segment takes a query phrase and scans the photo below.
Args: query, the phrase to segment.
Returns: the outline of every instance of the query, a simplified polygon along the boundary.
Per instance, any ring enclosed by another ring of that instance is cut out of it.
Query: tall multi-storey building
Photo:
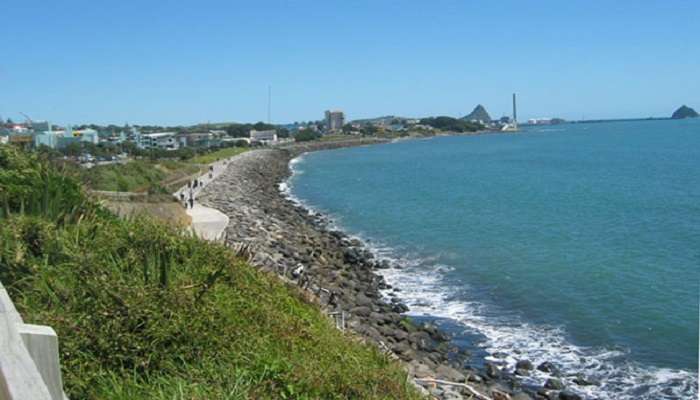
[[[338,110],[326,110],[325,113],[325,126],[327,131],[329,132],[342,130],[344,123],[345,118],[343,112]]]

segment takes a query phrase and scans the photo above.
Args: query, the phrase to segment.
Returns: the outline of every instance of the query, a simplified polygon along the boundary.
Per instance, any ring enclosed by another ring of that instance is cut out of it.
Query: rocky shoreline
[[[340,328],[349,329],[405,363],[409,374],[420,388],[434,397],[444,399],[481,398],[486,399],[581,399],[579,395],[565,389],[558,379],[551,379],[541,388],[523,387],[516,375],[524,375],[536,367],[525,360],[518,362],[517,371],[505,371],[488,362],[483,370],[471,367],[468,353],[451,344],[449,336],[430,323],[418,324],[403,315],[408,309],[397,297],[385,298],[381,292],[391,288],[376,270],[388,267],[387,262],[376,260],[361,242],[329,227],[329,222],[324,216],[313,213],[286,198],[278,188],[290,175],[289,162],[304,152],[387,142],[374,138],[332,142],[316,142],[285,147],[250,151],[233,158],[224,173],[199,194],[199,203],[223,212],[231,219],[226,231],[226,242],[232,246],[249,245],[254,255],[251,262],[261,269],[275,274],[307,291],[327,313],[334,315]],[[537,369],[554,368],[550,365],[539,365]]]

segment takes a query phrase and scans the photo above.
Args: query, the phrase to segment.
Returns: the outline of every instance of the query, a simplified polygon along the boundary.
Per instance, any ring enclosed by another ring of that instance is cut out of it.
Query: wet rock
[[[537,391],[537,394],[540,398],[548,400],[557,400],[558,396],[558,392],[556,391],[542,388]]]
[[[573,392],[566,390],[564,390],[560,392],[558,396],[560,400],[582,400],[581,396]]]
[[[520,360],[516,363],[515,368],[517,370],[524,370],[528,371],[533,369],[533,364],[528,360]]]
[[[564,384],[559,379],[555,378],[549,378],[545,383],[544,387],[548,389],[559,390],[565,389],[564,388]]]
[[[537,369],[540,371],[553,374],[557,374],[558,370],[556,366],[552,363],[548,361],[545,361],[537,366]]]
[[[488,377],[493,378],[497,378],[501,375],[501,371],[499,369],[495,364],[488,362],[485,365],[485,370]]]
[[[582,375],[577,375],[579,376],[575,377],[572,381],[576,384],[580,386],[587,386],[595,385],[599,384],[595,381],[591,380],[586,377]]]
[[[511,400],[532,400],[532,397],[528,394],[524,392],[519,392],[512,395],[511,396]]]

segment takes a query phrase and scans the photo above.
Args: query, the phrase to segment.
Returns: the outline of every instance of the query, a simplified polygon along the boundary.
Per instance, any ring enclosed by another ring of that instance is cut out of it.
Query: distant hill
[[[673,113],[671,119],[695,118],[700,116],[700,114],[693,109],[684,105],[679,108]]]
[[[491,122],[491,118],[486,110],[483,105],[479,104],[474,109],[471,113],[461,119],[468,121],[473,121],[475,120],[485,122]]]

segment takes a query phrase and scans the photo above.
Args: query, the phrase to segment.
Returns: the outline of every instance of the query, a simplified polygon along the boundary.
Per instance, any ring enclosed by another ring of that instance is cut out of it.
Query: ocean
[[[511,369],[518,359],[528,359],[536,365],[546,360],[557,364],[572,388],[587,396],[604,399],[630,399],[697,398],[700,273],[700,119],[686,120],[616,122],[529,127],[518,133],[443,137],[310,153],[294,160],[288,185],[291,195],[313,210],[329,215],[336,226],[364,240],[380,257],[395,260],[397,267],[382,272],[417,318],[431,317],[456,336],[455,342],[470,349],[476,361],[492,361]],[[540,386],[548,375],[538,371],[523,382]],[[574,374],[582,374],[595,385],[581,386],[571,384]]]

